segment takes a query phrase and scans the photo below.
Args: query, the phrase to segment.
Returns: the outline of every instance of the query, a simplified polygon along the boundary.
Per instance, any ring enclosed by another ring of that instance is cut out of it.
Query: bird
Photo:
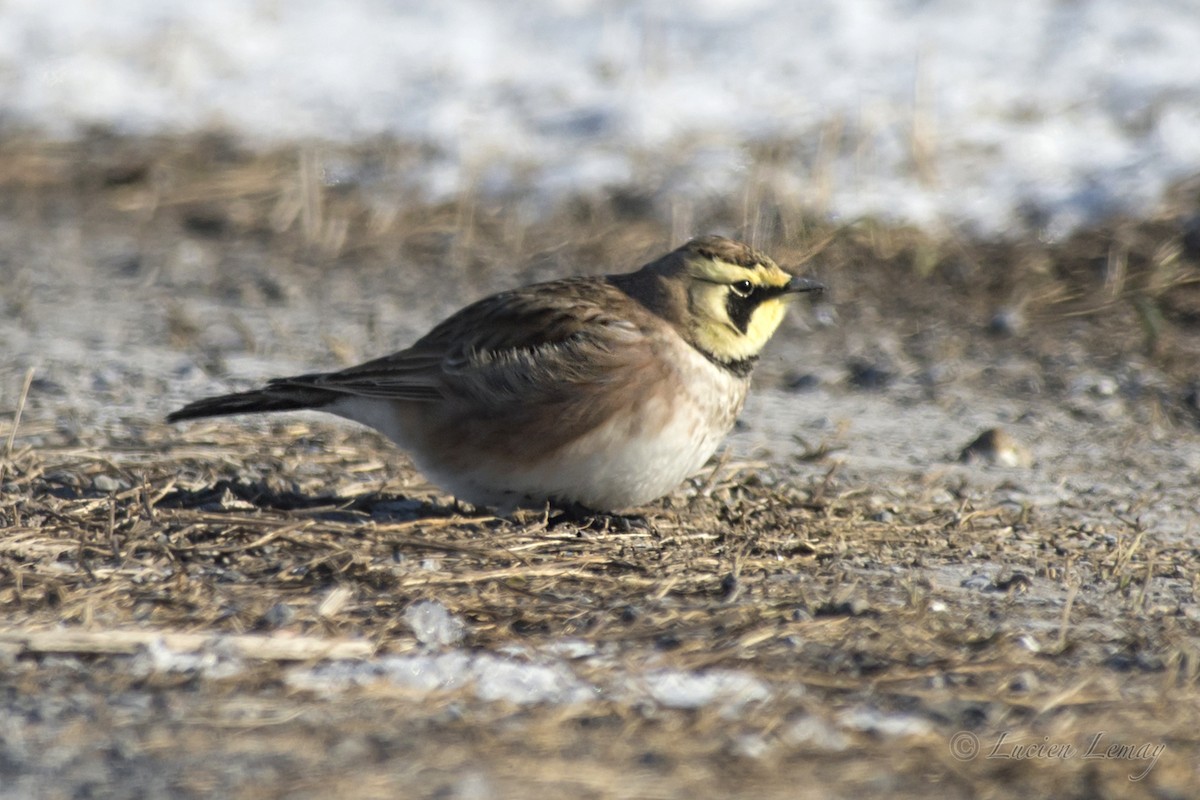
[[[272,379],[263,388],[197,400],[167,415],[167,422],[246,413],[319,410],[377,429],[408,453],[422,475],[460,501],[509,513],[521,508],[570,508],[610,514],[641,506],[669,493],[705,465],[732,428],[746,398],[753,369],[795,297],[825,290],[819,282],[785,272],[769,257],[746,244],[720,236],[701,236],[629,273],[557,279],[497,293],[474,302],[443,320],[407,349],[341,370]]]

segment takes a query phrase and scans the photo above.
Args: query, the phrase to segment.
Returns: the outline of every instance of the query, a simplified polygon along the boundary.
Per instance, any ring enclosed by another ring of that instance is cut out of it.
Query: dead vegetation
[[[894,496],[842,477],[836,435],[814,442],[797,464],[723,462],[638,518],[571,523],[545,510],[503,520],[462,507],[428,487],[374,434],[288,418],[255,430],[219,422],[170,430],[142,406],[113,421],[91,400],[46,385],[16,362],[0,408],[0,588],[4,707],[0,783],[45,797],[141,791],[145,796],[522,797],[536,783],[548,797],[929,795],[968,797],[1188,797],[1200,743],[1200,560],[1193,536],[1165,540],[1142,526],[1135,506],[1097,526],[1068,506],[1032,507],[927,472]],[[37,232],[77,218],[84,229],[132,230],[138,261],[121,261],[131,281],[169,288],[156,347],[187,355],[220,376],[232,351],[270,350],[251,323],[236,327],[238,347],[213,345],[206,300],[215,296],[232,317],[245,307],[289,308],[295,291],[397,292],[393,264],[403,259],[426,307],[501,284],[630,264],[670,242],[659,198],[623,195],[575,204],[537,226],[477,197],[439,207],[381,201],[368,175],[397,173],[420,152],[383,144],[350,153],[246,155],[226,142],[133,142],[96,137],[80,150],[10,140],[1,158],[6,214]],[[1190,225],[1195,190],[1181,187],[1178,207],[1156,220],[1121,223],[1061,243],[941,241],[867,221],[836,230],[798,215],[753,213],[760,242],[786,264],[812,266],[832,287],[841,328],[810,333],[825,350],[848,356],[849,328],[899,339],[898,357],[923,368],[949,354],[988,365],[1016,351],[1032,365],[1050,402],[1062,395],[1071,364],[1138,366],[1156,377],[1129,413],[1194,437],[1199,271]],[[608,687],[586,703],[491,703],[464,687],[424,693],[382,678],[336,692],[300,687],[292,677],[331,662],[362,663],[429,652],[404,614],[420,600],[436,601],[465,624],[460,650],[532,660],[568,642],[584,642],[586,656],[557,656],[587,686]],[[658,669],[744,672],[770,688],[769,700],[687,709],[623,698],[612,681]],[[0,262],[13,329],[35,329],[46,302],[30,261]],[[1158,758],[1082,758],[1098,731],[1115,743],[1164,745]],[[715,205],[689,210],[699,229],[737,229],[745,209]],[[999,736],[1026,743],[1071,743],[1075,757],[1016,759]],[[182,270],[165,255],[181,239],[218,254],[204,270]],[[236,660],[236,670],[152,660],[158,652]],[[351,177],[332,185],[320,176],[335,155]],[[361,342],[325,337],[357,358]]]
[[[85,666],[96,704],[147,695],[169,704],[165,730],[120,708],[93,724],[133,739],[104,769],[112,781],[133,763],[172,775],[180,792],[255,795],[246,784],[266,752],[286,768],[267,795],[321,793],[354,772],[372,776],[346,796],[459,793],[475,778],[503,795],[535,780],[554,790],[599,797],[694,791],[792,797],[794,771],[813,774],[840,791],[887,782],[889,792],[905,794],[935,775],[950,796],[991,786],[1051,793],[1179,791],[1190,785],[1198,703],[1196,626],[1179,613],[1200,566],[1193,546],[1147,548],[1135,531],[1114,538],[1013,509],[978,507],[966,496],[949,508],[914,504],[882,523],[866,516],[853,491],[830,496],[819,479],[800,484],[769,473],[727,471],[706,495],[665,501],[627,527],[603,519],[586,528],[533,513],[513,521],[466,513],[415,485],[413,475],[372,458],[384,446],[369,435],[283,423],[267,439],[213,426],[178,435],[154,427],[141,443],[116,449],[19,448],[6,463],[0,594],[9,622],[0,632],[14,690],[39,675],[70,684],[68,663]],[[571,667],[586,681],[619,669],[743,670],[766,682],[778,696],[729,714],[632,707],[601,697],[589,705],[514,707],[484,703],[461,690],[424,697],[382,680],[331,698],[287,688],[287,665],[423,652],[403,612],[420,599],[436,600],[465,622],[467,649],[497,653],[517,643],[536,652],[566,638],[588,642],[605,659],[576,658]],[[1002,730],[1024,743],[1047,737],[1081,747],[1096,730],[1126,742],[1167,744],[1143,785],[1126,777],[1147,762],[958,763],[947,746],[956,731],[972,732],[989,748]],[[251,666],[221,678],[132,670],[126,665],[150,644],[178,653],[229,652]],[[196,748],[231,765],[226,775],[200,777],[187,766]],[[53,724],[26,716],[27,737],[50,736]],[[1151,579],[1178,588],[1146,598]],[[347,758],[302,756],[311,747]],[[215,734],[231,725],[243,733],[230,739]]]

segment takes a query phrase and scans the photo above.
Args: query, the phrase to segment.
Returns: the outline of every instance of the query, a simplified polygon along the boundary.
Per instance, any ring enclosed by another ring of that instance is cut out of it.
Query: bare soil
[[[402,167],[421,153],[386,142],[351,151],[314,147],[255,156],[222,139],[131,140],[100,136],[72,145],[13,139],[0,146],[0,590],[0,797],[473,798],[546,797],[1195,797],[1200,780],[1200,210],[1196,185],[1182,185],[1154,219],[1120,220],[1061,242],[982,242],[863,221],[837,228],[777,205],[767,190],[687,206],[688,232],[671,198],[625,190],[546,208],[535,197],[471,195],[437,206],[406,195]],[[794,314],[764,357],[751,403],[724,453],[699,477],[631,517],[572,522],[540,510],[499,519],[439,493],[378,435],[314,414],[165,426],[163,414],[186,400],[292,372],[336,367],[401,347],[460,304],[494,290],[552,276],[632,269],[691,231],[736,234],[832,287],[825,304]],[[441,641],[412,614],[424,600],[462,624]],[[974,438],[1000,428],[998,445],[960,457]]]

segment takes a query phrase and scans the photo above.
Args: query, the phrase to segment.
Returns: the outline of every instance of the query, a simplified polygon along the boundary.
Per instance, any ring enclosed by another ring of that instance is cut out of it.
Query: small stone
[[[111,476],[105,475],[99,475],[94,478],[92,482],[94,490],[102,492],[109,493],[120,491],[124,487],[121,481]]]
[[[1006,308],[997,310],[990,319],[987,327],[988,331],[994,335],[1007,337],[1017,335],[1024,326],[1023,314],[1017,309]]]
[[[1042,647],[1034,637],[1028,634],[1023,634],[1016,638],[1016,643],[1028,651],[1034,653],[1041,653]]]
[[[872,391],[880,391],[885,389],[895,380],[896,376],[894,372],[864,359],[852,359],[848,366],[850,384],[857,388]]]
[[[814,390],[819,387],[821,382],[820,377],[812,373],[799,373],[790,375],[785,380],[785,387],[789,390],[795,392],[805,392]]]
[[[1097,378],[1091,389],[1093,393],[1100,397],[1111,397],[1115,395],[1120,387],[1117,381],[1110,376],[1104,375]]]
[[[950,491],[944,488],[939,488],[931,491],[928,496],[928,501],[938,506],[954,503],[956,499],[955,495]]]
[[[260,629],[272,630],[280,628],[288,624],[295,617],[295,612],[293,608],[285,603],[280,602],[273,605],[264,613],[258,621]]]
[[[986,591],[992,589],[994,585],[993,580],[987,575],[980,573],[976,573],[971,576],[963,580],[960,584],[962,588],[981,591]]]
[[[973,464],[979,463],[1007,467],[1018,467],[1027,468],[1032,465],[1032,457],[1028,450],[1003,429],[997,427],[983,431],[959,453],[959,462]]]
[[[1028,692],[1037,689],[1039,685],[1039,681],[1036,673],[1031,670],[1025,670],[1016,674],[1009,682],[1008,687],[1011,692]]]

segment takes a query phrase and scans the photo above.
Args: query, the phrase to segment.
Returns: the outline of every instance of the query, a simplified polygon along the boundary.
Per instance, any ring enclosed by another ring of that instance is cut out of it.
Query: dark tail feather
[[[328,404],[338,396],[336,392],[305,386],[283,385],[272,385],[262,389],[202,399],[191,403],[169,414],[166,419],[168,423],[191,419],[235,414],[317,409]]]

